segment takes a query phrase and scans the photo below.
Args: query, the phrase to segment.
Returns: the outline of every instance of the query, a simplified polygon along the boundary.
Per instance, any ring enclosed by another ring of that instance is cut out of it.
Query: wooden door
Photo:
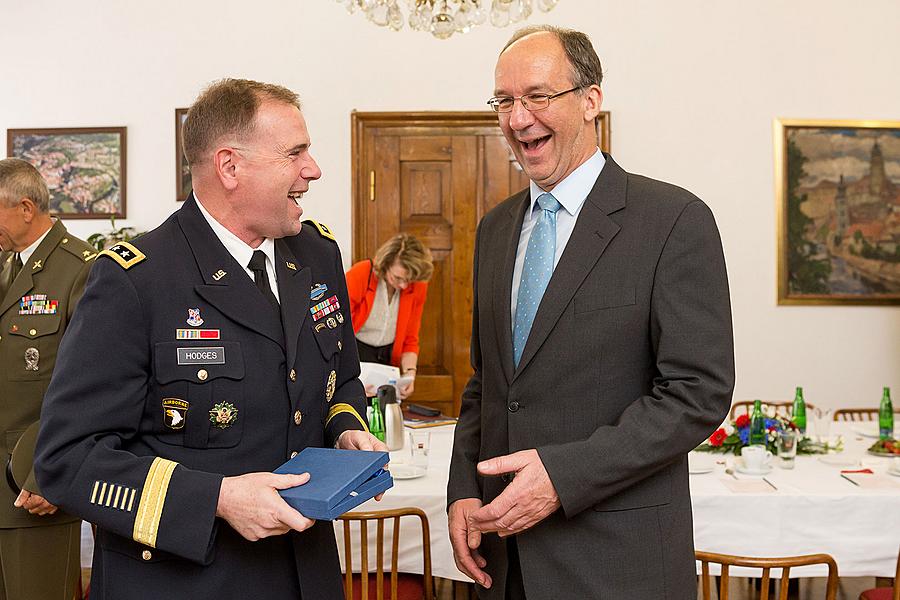
[[[353,212],[353,262],[371,257],[382,243],[399,232],[410,232],[429,246],[434,258],[434,274],[430,283],[420,331],[420,353],[413,401],[439,408],[446,414],[458,415],[461,394],[472,372],[469,359],[472,300],[472,263],[476,226],[484,214],[508,196],[528,186],[528,180],[511,153],[498,126],[496,113],[486,112],[387,113],[352,113]],[[601,147],[608,151],[609,115],[604,112],[601,121]]]

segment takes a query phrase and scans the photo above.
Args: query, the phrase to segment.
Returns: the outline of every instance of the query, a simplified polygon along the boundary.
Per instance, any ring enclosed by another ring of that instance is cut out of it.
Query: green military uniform
[[[0,468],[6,469],[12,452],[25,429],[39,418],[43,398],[56,362],[57,349],[83,290],[96,251],[85,242],[68,234],[61,221],[57,220],[13,281],[8,280],[13,268],[13,252],[0,252],[0,398],[0,448],[2,452]],[[0,477],[0,600],[56,598],[72,598],[78,579],[79,569],[80,519],[58,511],[55,515],[36,516],[12,505],[18,493],[12,486],[7,477]],[[32,492],[40,493],[32,472],[18,485]],[[33,454],[33,448],[18,447],[15,454]]]

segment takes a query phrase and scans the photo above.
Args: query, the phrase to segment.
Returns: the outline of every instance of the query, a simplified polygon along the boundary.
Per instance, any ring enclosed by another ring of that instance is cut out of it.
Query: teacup
[[[752,471],[761,471],[768,468],[773,456],[772,453],[762,446],[747,446],[741,449],[741,456],[742,456],[745,468]]]

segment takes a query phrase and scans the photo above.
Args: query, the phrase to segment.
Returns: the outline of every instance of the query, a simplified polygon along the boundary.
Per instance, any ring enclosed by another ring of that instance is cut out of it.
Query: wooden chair
[[[745,414],[749,415],[752,411],[754,401],[737,401],[732,405],[730,415],[731,421],[741,414]],[[762,401],[763,406],[775,406],[778,414],[786,415],[792,409],[793,401],[770,402]],[[806,403],[807,411],[810,411],[816,407],[809,403]]]
[[[879,416],[879,408],[843,408],[835,410],[833,417],[833,421],[851,421],[855,422],[864,421],[877,421]],[[894,410],[895,415],[900,414],[900,404]]]
[[[701,576],[703,600],[710,600],[711,595],[709,562],[721,564],[721,573],[718,600],[729,600],[729,567],[733,566],[757,568],[762,569],[762,580],[760,600],[769,600],[770,569],[775,568],[782,569],[780,588],[778,596],[779,600],[787,600],[790,567],[818,564],[828,564],[828,572],[826,600],[836,600],[838,584],[838,568],[833,558],[827,554],[819,554],[800,556],[773,558],[752,558],[706,552],[696,550],[695,555],[697,560],[701,562]]]
[[[898,553],[898,560],[892,587],[878,587],[867,590],[861,593],[858,600],[900,600],[900,553]]]
[[[432,572],[429,523],[426,514],[418,508],[408,507],[388,510],[346,513],[338,518],[343,522],[343,532],[345,563],[345,580],[344,584],[346,600],[386,600],[434,600],[434,588]],[[423,575],[400,573],[398,569],[398,558],[401,516],[414,516],[419,518],[422,530],[423,568]],[[368,526],[370,521],[376,521],[376,569],[374,581],[370,581],[368,554]],[[351,526],[352,521],[358,522],[360,530],[360,573],[354,574],[352,563]],[[393,532],[391,543],[391,563],[389,580],[385,579],[384,559],[385,523],[389,519],[393,521]]]

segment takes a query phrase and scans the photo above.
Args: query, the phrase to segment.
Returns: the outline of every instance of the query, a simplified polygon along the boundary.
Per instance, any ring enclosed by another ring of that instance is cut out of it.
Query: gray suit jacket
[[[548,598],[618,598],[696,599],[692,522],[686,454],[713,431],[728,413],[734,381],[733,340],[727,278],[721,242],[713,216],[705,203],[681,188],[625,172],[607,154],[605,166],[588,197],[540,305],[518,369],[513,367],[510,305],[513,265],[528,195],[527,190],[509,198],[486,215],[478,228],[475,258],[475,299],[471,353],[475,371],[464,393],[450,471],[448,503],[472,496],[491,502],[507,484],[500,478],[481,478],[475,471],[479,460],[536,447],[560,497],[562,509],[517,538],[524,583],[529,600]],[[505,544],[493,533],[484,537],[481,548],[494,582],[492,590],[480,590],[482,598],[503,598],[507,565]]]

